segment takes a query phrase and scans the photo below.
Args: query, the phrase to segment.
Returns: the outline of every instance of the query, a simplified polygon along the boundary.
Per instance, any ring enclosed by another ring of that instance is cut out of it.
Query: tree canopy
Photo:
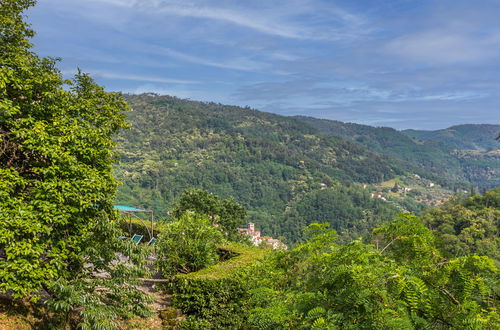
[[[207,191],[199,189],[188,189],[182,194],[177,206],[172,212],[173,216],[179,220],[187,211],[193,211],[208,216],[211,220],[212,224],[220,226],[221,231],[225,233],[229,238],[235,239],[238,235],[237,228],[245,224],[246,214],[246,210],[232,199],[221,200],[217,195],[212,194]]]
[[[445,253],[455,257],[473,254],[478,255],[485,255],[490,257],[496,261],[497,265],[500,265],[500,187],[487,192],[482,195],[477,195],[461,198],[454,198],[438,208],[431,209],[424,214],[424,219],[426,223],[434,232],[438,240],[439,245]]]
[[[56,67],[57,60],[50,58],[40,58],[32,52],[29,38],[35,34],[23,20],[23,11],[36,3],[29,0],[5,0],[0,3],[0,292],[8,292],[15,298],[28,297],[35,300],[42,289],[57,303],[52,305],[57,312],[70,312],[80,303],[86,304],[80,314],[90,316],[82,322],[89,325],[99,320],[109,324],[122,306],[125,311],[128,304],[109,304],[126,296],[136,301],[135,310],[143,308],[139,293],[127,282],[138,270],[131,266],[112,264],[117,252],[127,244],[116,239],[119,233],[116,229],[113,207],[117,183],[112,174],[112,164],[115,158],[113,136],[119,129],[126,126],[123,113],[128,107],[120,94],[106,92],[87,75],[79,72],[72,81],[65,81]],[[109,289],[114,295],[96,295],[97,287]],[[109,273],[110,281],[95,279],[95,273]]]
[[[189,315],[185,320],[191,328],[202,327],[225,328],[230,321],[233,328],[280,329],[442,329],[487,329],[498,328],[498,271],[490,257],[469,255],[453,258],[444,258],[436,243],[437,239],[418,217],[410,215],[402,215],[374,230],[368,243],[363,243],[360,239],[344,244],[338,244],[335,230],[329,229],[327,224],[311,224],[306,231],[307,241],[288,251],[274,251],[263,260],[224,272],[222,267],[216,270],[221,273],[214,274],[209,268],[191,276],[195,281],[181,280],[175,283],[173,300]],[[213,278],[224,278],[224,281],[213,282]],[[213,300],[220,301],[219,305],[210,304]]]

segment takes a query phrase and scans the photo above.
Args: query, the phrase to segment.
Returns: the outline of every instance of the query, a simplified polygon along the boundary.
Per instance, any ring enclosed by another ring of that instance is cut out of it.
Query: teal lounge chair
[[[148,243],[148,245],[155,245],[157,241],[157,238],[153,237],[153,239],[152,237]]]
[[[132,239],[134,243],[139,244],[143,237],[143,235],[134,234],[132,238]]]

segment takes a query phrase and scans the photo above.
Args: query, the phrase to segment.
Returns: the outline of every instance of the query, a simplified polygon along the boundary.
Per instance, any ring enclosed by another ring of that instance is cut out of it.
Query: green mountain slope
[[[403,133],[413,138],[425,141],[439,141],[451,146],[455,149],[466,149],[480,151],[488,151],[500,149],[500,143],[494,139],[500,134],[500,125],[474,124],[469,124],[465,125],[459,125],[450,127],[446,129],[432,131],[418,130],[404,130]]]
[[[405,165],[391,158],[374,153],[363,146],[334,137],[324,135],[309,125],[295,119],[238,107],[184,100],[172,97],[145,94],[125,97],[133,109],[128,115],[131,129],[123,132],[119,139],[120,163],[116,168],[116,173],[123,183],[119,189],[118,202],[154,209],[157,216],[164,216],[178,196],[186,189],[193,187],[205,189],[224,198],[233,197],[249,210],[250,220],[255,221],[266,234],[285,235],[293,240],[301,238],[299,224],[308,223],[307,215],[297,216],[294,206],[301,205],[305,195],[313,203],[317,202],[312,192],[322,189],[333,189],[329,198],[323,198],[323,202],[334,208],[353,203],[352,208],[363,208],[365,200],[368,208],[378,208],[379,202],[369,201],[368,192],[339,191],[342,185],[351,185],[353,190],[360,189],[355,183],[377,183],[407,172]],[[374,223],[396,212],[398,208],[393,205],[376,212],[379,216]],[[344,219],[322,219],[333,223],[336,228],[341,229]],[[332,195],[337,195],[345,201],[337,205]],[[354,216],[350,215],[345,219],[352,220]]]
[[[496,135],[500,129],[500,125],[465,125],[455,126],[447,130],[433,131],[421,131],[407,130],[402,132],[386,127],[373,127],[364,125],[300,116],[294,117],[311,125],[318,129],[323,133],[359,143],[377,152],[395,157],[399,159],[422,167],[428,171],[455,182],[468,182],[476,186],[490,188],[500,185],[500,153],[493,148],[499,149],[500,145],[495,139]]]

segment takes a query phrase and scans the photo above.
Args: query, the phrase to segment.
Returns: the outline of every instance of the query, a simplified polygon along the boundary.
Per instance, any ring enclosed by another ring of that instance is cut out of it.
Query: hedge
[[[175,307],[180,308],[188,317],[182,324],[185,328],[194,329],[198,328],[203,329],[209,328],[216,329],[239,328],[245,321],[248,296],[253,284],[249,275],[249,268],[268,254],[270,250],[247,246],[237,243],[229,243],[219,247],[220,250],[225,251],[234,256],[228,260],[196,272],[177,275],[170,285],[172,293],[172,301]]]

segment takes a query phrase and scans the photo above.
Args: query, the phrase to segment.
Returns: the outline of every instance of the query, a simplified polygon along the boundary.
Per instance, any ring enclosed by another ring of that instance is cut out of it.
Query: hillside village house
[[[248,223],[247,228],[238,228],[240,234],[244,234],[250,236],[250,239],[253,245],[258,246],[265,244],[271,245],[273,249],[287,249],[287,246],[278,239],[275,239],[270,236],[261,236],[261,232],[255,230],[255,223]]]

